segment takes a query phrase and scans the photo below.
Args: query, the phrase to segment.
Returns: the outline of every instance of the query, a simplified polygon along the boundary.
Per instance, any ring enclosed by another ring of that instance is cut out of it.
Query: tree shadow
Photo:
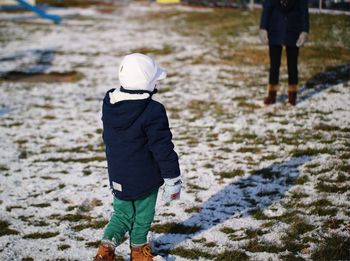
[[[343,83],[350,81],[350,64],[344,64],[340,65],[328,67],[327,66],[326,70],[315,75],[310,79],[299,89],[298,94],[298,99],[297,103],[301,103],[326,90],[333,86],[338,84]],[[288,97],[286,94],[278,96],[278,102],[280,103],[286,101]]]
[[[169,250],[184,241],[190,239],[207,230],[232,218],[237,218],[249,216],[258,211],[262,211],[283,198],[288,191],[293,185],[295,180],[300,174],[299,167],[311,160],[311,156],[304,156],[300,157],[291,157],[288,161],[278,164],[274,164],[266,168],[260,169],[255,171],[250,175],[228,185],[212,196],[200,206],[200,212],[194,214],[179,224],[190,228],[196,227],[195,232],[183,234],[176,233],[172,234],[164,234],[154,239],[155,249],[160,253],[168,253]]]

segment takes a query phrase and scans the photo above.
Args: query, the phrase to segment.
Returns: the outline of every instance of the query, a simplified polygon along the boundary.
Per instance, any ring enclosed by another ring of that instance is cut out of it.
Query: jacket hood
[[[139,94],[133,94],[121,92],[115,89],[110,89],[106,94],[103,101],[102,112],[102,118],[103,124],[107,124],[114,128],[119,129],[127,129],[136,121],[146,108],[151,100],[151,95],[147,93]]]

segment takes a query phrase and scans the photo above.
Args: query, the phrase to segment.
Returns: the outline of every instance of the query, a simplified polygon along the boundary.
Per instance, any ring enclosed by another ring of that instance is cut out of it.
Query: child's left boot
[[[99,245],[97,253],[93,261],[115,261],[116,258],[115,253],[115,247],[111,244],[104,242],[103,242]]]
[[[145,244],[145,245],[134,247],[136,246],[131,246],[131,261],[153,261],[155,256],[152,253],[151,248],[149,244]]]

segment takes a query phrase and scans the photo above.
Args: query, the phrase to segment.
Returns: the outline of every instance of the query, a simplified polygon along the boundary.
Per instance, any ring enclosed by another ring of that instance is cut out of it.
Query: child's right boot
[[[155,256],[152,253],[151,248],[149,244],[144,244],[146,245],[135,247],[136,246],[131,246],[131,261],[153,261]]]
[[[107,242],[103,242],[99,245],[97,253],[94,259],[92,260],[97,261],[115,261],[116,258],[115,253],[115,248],[113,244],[105,243]]]

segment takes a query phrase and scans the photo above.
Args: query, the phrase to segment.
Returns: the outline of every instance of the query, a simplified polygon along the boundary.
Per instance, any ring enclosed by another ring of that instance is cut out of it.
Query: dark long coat
[[[269,45],[276,45],[295,46],[298,38],[301,32],[309,32],[309,23],[308,0],[289,0],[287,7],[282,7],[281,0],[265,0],[263,5],[263,9],[261,17],[260,25],[260,29],[265,29],[268,31]]]

